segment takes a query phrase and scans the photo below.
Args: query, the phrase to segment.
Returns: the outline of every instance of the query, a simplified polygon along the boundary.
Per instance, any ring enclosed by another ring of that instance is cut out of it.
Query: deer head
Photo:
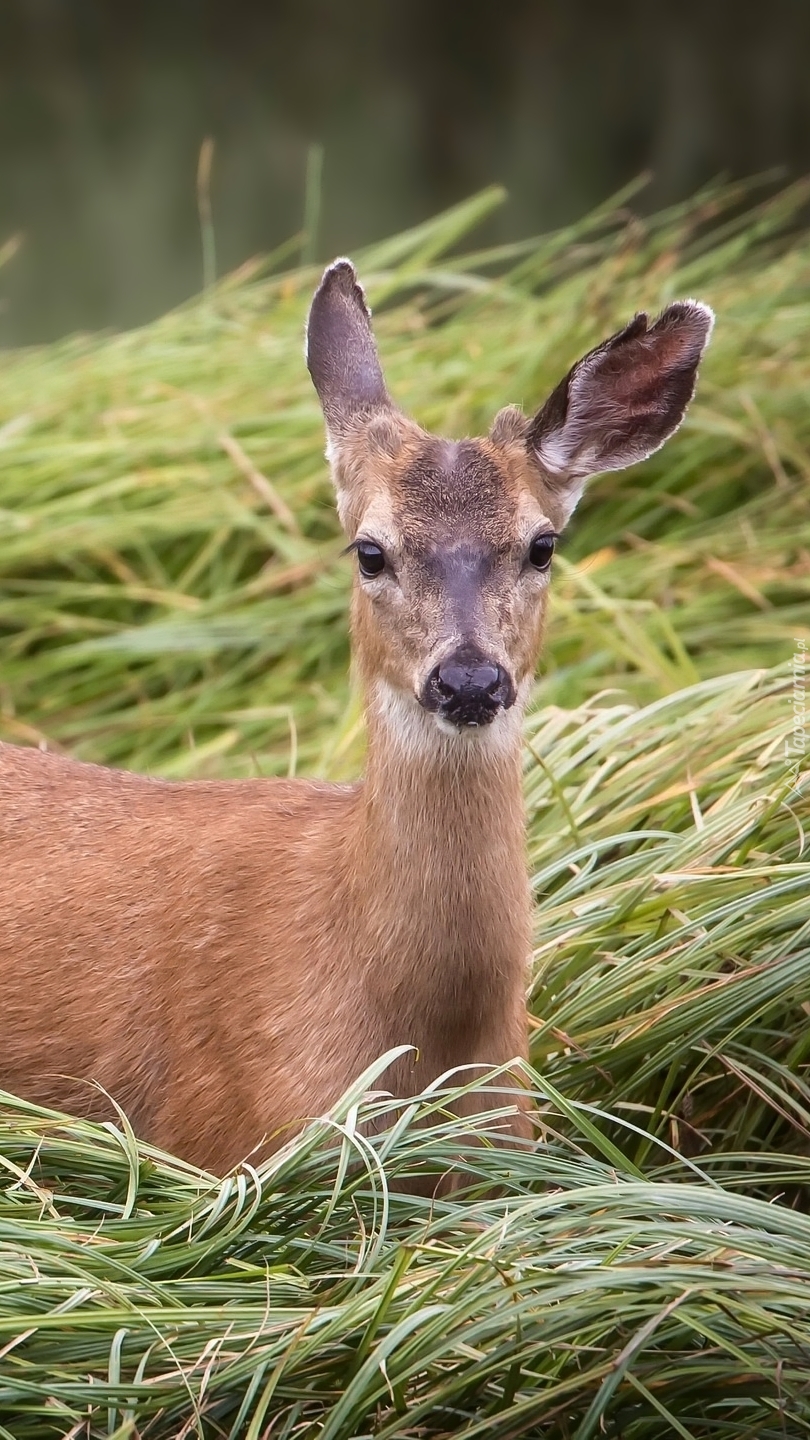
[[[486,438],[451,441],[430,435],[396,408],[386,391],[365,299],[351,262],[340,259],[327,269],[312,302],[307,328],[307,363],[324,412],[339,514],[357,562],[352,611],[354,648],[372,706],[397,718],[412,734],[436,727],[453,736],[493,735],[520,720],[540,652],[554,547],[591,475],[632,465],[656,451],[679,426],[693,394],[699,362],[714,321],[710,308],[694,300],[671,303],[651,326],[643,313],[577,362],[531,419],[512,406],[498,413]]]

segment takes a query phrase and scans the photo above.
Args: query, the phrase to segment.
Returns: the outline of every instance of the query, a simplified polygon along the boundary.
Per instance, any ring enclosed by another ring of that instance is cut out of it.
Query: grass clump
[[[418,1133],[413,1126],[363,1152],[369,1169],[341,1175],[342,1151],[354,1149],[352,1124],[314,1126],[271,1165],[215,1183],[145,1149],[138,1175],[119,1138],[8,1107],[3,1147],[27,1168],[58,1176],[58,1189],[20,1180],[0,1208],[4,1284],[0,1309],[0,1418],[16,1440],[45,1435],[448,1435],[794,1435],[806,1424],[810,1219],[697,1173],[640,1177],[632,1166],[593,1155],[590,1125],[547,1104],[549,1127],[569,1128],[572,1138],[550,1137],[537,1155],[509,1158],[484,1145],[475,1150],[433,1109],[433,1125]],[[437,1160],[464,1145],[481,1182],[506,1182],[502,1197],[430,1204],[383,1190],[382,1160],[390,1173],[411,1171],[429,1149]],[[807,1184],[808,1160],[771,1158],[770,1181]]]
[[[616,208],[562,235],[495,254],[442,258],[490,200],[486,197],[364,256],[392,392],[428,426],[451,433],[481,430],[502,402],[538,403],[568,362],[635,309],[696,292],[715,306],[720,319],[696,403],[678,439],[642,469],[596,482],[559,560],[548,666],[527,725],[525,778],[537,920],[530,992],[532,1073],[543,1132],[536,1150],[504,1152],[491,1139],[510,1098],[500,1077],[458,1076],[458,1084],[489,1084],[491,1109],[472,1138],[450,1115],[444,1091],[402,1106],[394,1127],[369,1141],[362,1122],[389,1101],[374,1097],[375,1071],[268,1164],[214,1178],[137,1143],[126,1125],[93,1126],[3,1096],[0,1105],[0,1437],[173,1437],[550,1436],[797,1438],[810,1427],[810,1085],[807,759],[786,754],[793,716],[792,651],[805,632],[808,580],[807,413],[810,241],[784,232],[805,195],[797,189],[740,219],[738,193],[715,194],[642,224]],[[261,266],[134,336],[82,340],[3,360],[0,510],[2,738],[62,746],[82,756],[172,775],[357,771],[363,743],[345,675],[347,571],[332,511],[317,410],[300,358],[299,338],[313,271],[267,274]],[[412,1173],[441,1173],[464,1155],[467,1195],[430,1202],[390,1187]]]

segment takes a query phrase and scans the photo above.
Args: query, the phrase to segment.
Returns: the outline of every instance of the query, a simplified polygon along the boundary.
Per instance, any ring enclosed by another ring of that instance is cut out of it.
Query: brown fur
[[[457,1063],[506,1061],[525,1050],[523,975],[529,940],[518,753],[493,768],[438,757],[436,765],[406,764],[371,727],[368,779],[354,787],[278,781],[166,783],[85,765],[34,750],[0,745],[0,858],[4,879],[0,901],[0,984],[3,996],[0,1082],[14,1094],[84,1114],[107,1115],[105,1099],[85,1082],[94,1078],[127,1110],[139,1135],[217,1172],[234,1164],[268,1135],[271,1150],[309,1117],[328,1109],[363,1068],[396,1043],[418,1044],[419,1058],[403,1060],[389,1082],[398,1093],[411,1093]]]
[[[567,392],[559,387],[544,424],[504,410],[486,440],[451,442],[431,437],[392,407],[380,372],[364,300],[347,261],[327,270],[310,314],[308,359],[326,416],[339,510],[350,541],[372,540],[386,551],[385,574],[354,582],[352,643],[366,693],[369,742],[366,778],[356,787],[285,781],[167,783],[0,744],[0,1085],[32,1100],[88,1114],[108,1113],[95,1081],[125,1108],[140,1136],[218,1172],[252,1152],[276,1148],[309,1117],[326,1111],[364,1068],[394,1045],[416,1046],[385,1078],[394,1093],[408,1096],[458,1065],[504,1065],[526,1054],[525,972],[530,940],[530,896],[524,857],[520,720],[542,640],[549,577],[526,560],[534,536],[562,529],[576,500],[569,479],[538,463],[538,445],[556,457],[599,442],[609,468],[616,417],[594,438],[587,425],[623,386],[639,412],[631,374],[642,341],[644,405],[655,392],[656,354],[671,373],[679,324],[699,331],[697,306],[648,334],[639,321],[570,372],[576,425],[572,439],[566,418]],[[508,673],[516,697],[482,728],[442,721],[423,700],[426,677],[460,646],[469,646]],[[680,421],[709,323],[704,314],[701,347],[691,340],[692,380],[680,372],[657,409],[648,449]],[[520,1105],[510,1128],[517,1137],[531,1135],[527,1106]],[[643,423],[633,419],[632,446],[645,450]]]

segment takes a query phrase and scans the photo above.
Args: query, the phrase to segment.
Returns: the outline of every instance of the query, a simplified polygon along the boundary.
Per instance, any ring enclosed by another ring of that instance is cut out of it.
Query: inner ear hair
[[[625,327],[582,358],[557,387],[531,423],[526,441],[548,475],[569,484],[602,471],[620,469],[642,460],[659,448],[679,426],[694,392],[698,366],[712,330],[714,315],[709,307],[695,299],[671,303],[650,326],[646,314],[640,313]]]

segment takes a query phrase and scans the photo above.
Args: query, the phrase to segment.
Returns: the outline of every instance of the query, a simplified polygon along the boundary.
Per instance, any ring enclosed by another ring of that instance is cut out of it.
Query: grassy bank
[[[370,1145],[358,1131],[372,1077],[270,1164],[220,1181],[136,1145],[127,1129],[65,1121],[11,1099],[0,1105],[0,1436],[49,1436],[440,1436],[796,1437],[810,1428],[810,1186],[808,792],[784,753],[793,713],[792,655],[809,615],[810,238],[783,233],[805,197],[797,190],[740,219],[738,195],[713,195],[641,224],[619,209],[508,254],[446,258],[491,196],[368,253],[364,262],[393,393],[427,425],[453,434],[482,429],[502,402],[538,403],[568,362],[637,308],[693,292],[716,306],[719,323],[696,404],[675,442],[638,471],[597,481],[558,559],[550,650],[526,733],[530,860],[538,905],[531,989],[533,1083],[545,1126],[536,1152],[510,1154],[459,1136],[438,1095]],[[348,562],[340,559],[317,412],[299,349],[312,272],[255,270],[133,336],[87,339],[0,360],[0,734],[64,747],[79,755],[173,775],[357,771],[363,744],[345,674]],[[465,1145],[472,1195],[434,1203],[388,1191],[392,1176],[447,1167]]]

